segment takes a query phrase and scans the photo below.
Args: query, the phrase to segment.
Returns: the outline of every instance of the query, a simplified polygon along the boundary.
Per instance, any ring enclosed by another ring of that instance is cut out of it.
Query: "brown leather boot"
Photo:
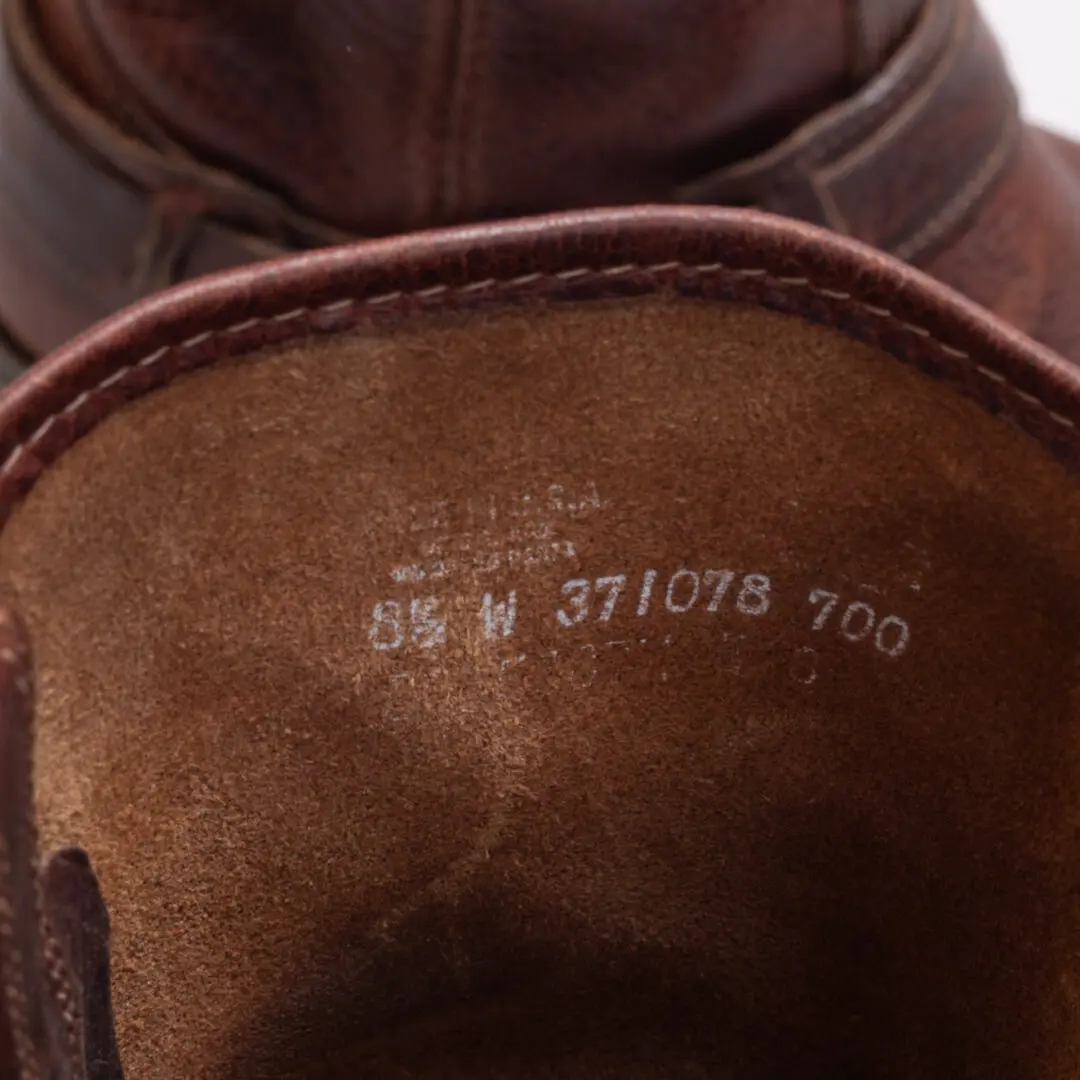
[[[120,1080],[225,1080],[657,1078],[948,1080],[1075,1080],[1080,1053],[1080,876],[1076,856],[1080,618],[1080,380],[1050,273],[1068,266],[1075,223],[1065,145],[1017,126],[1007,82],[966,6],[929,6],[917,26],[853,24],[800,62],[839,81],[801,116],[757,78],[783,24],[751,7],[737,63],[709,66],[761,107],[722,121],[718,106],[658,116],[624,98],[645,69],[627,35],[622,80],[594,65],[594,131],[616,131],[610,108],[662,141],[632,173],[596,164],[604,200],[725,198],[827,221],[833,233],[743,208],[587,212],[399,237],[238,268],[143,301],[44,360],[0,397],[0,1080]],[[493,164],[467,148],[513,94],[469,91],[499,21],[487,9],[457,4],[429,25],[386,0],[385,35],[430,49],[413,148],[423,189],[382,198],[383,226],[330,210],[348,188],[282,154],[265,172],[248,76],[224,98],[237,113],[215,146],[209,109],[167,116],[164,72],[206,72],[206,44],[265,42],[239,8],[184,21],[195,42],[181,67],[146,48],[135,16],[6,8],[12,58],[0,104],[9,145],[4,226],[24,254],[3,271],[13,314],[48,331],[81,298],[84,319],[175,277],[350,233],[533,210],[529,172],[550,190],[590,171],[524,170],[500,202],[482,193]],[[310,4],[297,28],[303,79],[280,70],[268,87],[329,116],[320,81],[334,36],[354,50],[341,9]],[[884,250],[949,272],[1063,351],[1059,355]],[[506,80],[533,55],[568,55],[523,31],[505,54]],[[535,142],[536,161],[557,161],[553,146],[507,121],[493,146]],[[644,154],[641,134],[616,144],[589,137],[582,153]],[[937,154],[927,178],[910,147]],[[295,122],[322,154],[318,126]],[[859,93],[835,73],[861,71]],[[700,26],[673,53],[705,42]]]
[[[438,225],[612,204],[693,202],[751,205],[825,225],[920,266],[1067,356],[1080,359],[1080,319],[1068,298],[1080,276],[1080,148],[1023,124],[999,53],[970,0],[658,0],[630,5],[609,0],[142,0],[3,0],[7,50],[0,69],[0,318],[28,356],[52,348],[104,315],[171,282],[290,250]]]
[[[0,684],[0,1077],[5,1080],[119,1080],[109,986],[128,1080],[693,1080],[958,1080],[1075,1080],[1080,1059],[1080,756],[1080,370],[901,262],[807,226],[742,210],[585,214],[402,238],[252,267],[156,298],[88,334],[0,395],[0,604]],[[34,820],[52,858],[38,870]]]

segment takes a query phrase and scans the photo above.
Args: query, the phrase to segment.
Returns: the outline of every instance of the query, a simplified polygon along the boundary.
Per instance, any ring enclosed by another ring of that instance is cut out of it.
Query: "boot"
[[[777,212],[678,208],[574,213],[395,237],[259,263],[261,257],[348,236],[540,210],[519,193],[485,203],[469,132],[509,96],[467,92],[486,10],[460,4],[422,34],[433,56],[423,100],[456,103],[420,130],[427,179],[379,227],[320,209],[318,192],[278,189],[241,146],[199,149],[108,61],[106,18],[59,11],[8,35],[14,72],[47,71],[5,129],[55,163],[94,159],[74,190],[106,192],[114,218],[48,197],[56,242],[81,236],[78,262],[39,242],[28,181],[11,227],[62,279],[108,294],[126,234],[129,299],[202,269],[254,262],[144,300],[50,356],[0,398],[0,1080],[151,1078],[630,1077],[1074,1080],[1080,1058],[1075,737],[1080,609],[1080,375],[1047,327],[1062,316],[1043,277],[1019,278],[1051,349],[910,264],[960,251],[1025,161],[1060,194],[1069,190],[1062,143],[984,120],[1011,95],[996,75],[961,113],[953,59],[1001,75],[965,6],[933,62],[909,63],[932,22],[846,23],[845,86],[777,128],[735,117],[730,155],[699,142],[671,198],[755,203]],[[943,116],[966,121],[936,154],[986,143],[960,186],[907,183],[901,137]],[[1065,197],[996,221],[1048,265],[1068,248],[1065,226],[1041,249]],[[231,4],[200,40],[261,41]],[[397,42],[422,26],[395,3],[378,24]],[[853,201],[849,185],[870,175],[896,199]],[[769,44],[780,22],[743,15],[750,40]],[[20,314],[49,299],[23,274]],[[333,65],[307,62],[304,101]],[[767,96],[747,66],[724,77]],[[116,40],[141,41],[132,17]],[[677,123],[652,128],[681,144]]]
[[[1080,1053],[1080,864],[1077,857],[1080,691],[1080,371],[901,261],[806,225],[741,209],[599,212],[396,238],[239,270],[156,298],[88,333],[0,396],[0,819],[0,1076],[5,1080],[119,1079],[247,1080],[597,1080],[835,1080],[1076,1080]]]
[[[553,0],[534,3],[469,0],[93,0],[3,0],[6,51],[0,70],[0,320],[25,360],[55,347],[103,316],[173,282],[290,251],[437,226],[616,204],[681,203],[752,206],[826,226],[918,266],[1067,357],[1080,359],[1080,322],[1065,286],[1080,276],[1080,147],[1022,123],[1001,54],[970,0],[763,0],[743,2]]]

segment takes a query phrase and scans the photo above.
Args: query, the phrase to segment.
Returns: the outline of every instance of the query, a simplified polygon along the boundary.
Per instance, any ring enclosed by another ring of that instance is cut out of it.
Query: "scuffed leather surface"
[[[984,200],[1014,156],[1021,127],[1015,90],[1007,76],[997,44],[971,3],[929,0],[912,30],[898,50],[860,91],[819,115],[765,153],[708,175],[677,191],[676,201],[691,203],[751,202],[758,208],[821,224],[916,264],[956,230]]]
[[[179,260],[188,272],[206,272],[283,252],[268,241],[249,249],[223,222],[203,224],[196,213],[185,212],[185,202],[200,210],[201,201],[183,177],[146,177],[143,186],[117,181],[115,173],[81,143],[91,139],[111,140],[109,127],[74,139],[63,122],[49,122],[42,96],[29,93],[12,59],[15,29],[9,24],[6,40],[0,46],[0,121],[5,147],[0,159],[0,308],[15,341],[32,355],[49,349],[112,312],[169,283],[168,277],[153,276],[155,262],[171,270]],[[119,153],[131,152],[131,173],[147,167],[138,154],[139,142],[119,142]],[[188,248],[197,243],[199,250],[194,259],[187,257]],[[81,102],[65,96],[63,100],[77,110]]]
[[[628,5],[618,0],[312,0],[300,5],[279,0],[238,0],[226,5],[197,0],[87,0],[105,54],[157,124],[211,160],[264,180],[303,210],[360,233],[386,233],[431,224],[577,207],[654,200],[704,170],[762,148],[849,90],[846,27],[842,0],[807,4],[797,0],[651,0]]]
[[[115,126],[92,136],[112,164],[105,167],[85,145],[86,124],[35,119],[17,79],[1,89],[11,152],[0,163],[0,217],[8,240],[0,272],[10,333],[31,354],[39,354],[122,305],[177,279],[344,238],[335,221],[381,233],[443,221],[648,199],[743,200],[828,225],[905,256],[1070,358],[1080,358],[1078,323],[1062,298],[1080,256],[1080,155],[1066,141],[1012,128],[1015,102],[995,45],[965,0],[957,4],[962,34],[942,52],[934,33],[908,57],[916,3],[869,3],[814,11],[814,26],[801,22],[809,6],[725,5],[723,11],[685,0],[685,21],[659,20],[653,7],[621,20],[610,5],[381,5],[322,1],[302,8],[238,4],[219,10],[194,0],[167,3],[47,0],[40,27],[66,79]],[[742,156],[768,146],[787,155],[783,138],[806,117],[783,167],[740,193],[727,180],[754,164]],[[148,190],[116,182],[114,173],[134,168],[140,145],[159,155]],[[325,218],[290,219],[274,193]],[[934,0],[919,27],[953,11],[950,0]],[[75,102],[70,91],[59,91],[61,115]],[[74,211],[84,196],[99,212]],[[877,80],[859,89],[858,71]],[[813,134],[810,159],[798,149]],[[815,195],[824,174],[831,189]]]

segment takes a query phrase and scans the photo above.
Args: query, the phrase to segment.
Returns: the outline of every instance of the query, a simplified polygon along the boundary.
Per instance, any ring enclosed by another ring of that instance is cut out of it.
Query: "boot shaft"
[[[303,3],[242,0],[225,5],[204,0],[42,0],[41,23],[48,47],[86,99],[147,141],[175,140],[201,158],[260,181],[306,213],[360,234],[387,234],[418,227],[579,207],[661,201],[702,175],[764,150],[822,110],[850,95],[879,68],[911,27],[919,0],[722,0],[651,0],[628,5],[611,0],[315,0]]]
[[[1080,321],[1061,283],[1080,275],[1080,148],[1023,124],[1007,69],[972,0],[772,0],[755,3],[534,1],[530,3],[312,0],[302,6],[239,0],[215,7],[201,0],[3,0],[6,49],[0,49],[0,124],[6,136],[0,167],[0,328],[9,346],[5,377],[109,314],[174,283],[288,253],[430,226],[600,205],[660,203],[751,206],[825,226],[918,266],[1069,358],[1080,359]]]

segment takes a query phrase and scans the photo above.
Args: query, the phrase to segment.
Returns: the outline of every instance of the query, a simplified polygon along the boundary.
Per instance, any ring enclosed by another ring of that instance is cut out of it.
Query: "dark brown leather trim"
[[[78,1049],[84,1062],[84,1080],[123,1080],[112,1009],[109,941],[110,937],[109,917],[99,883],[86,852],[77,847],[67,847],[54,852],[46,859],[39,874],[45,911],[56,943],[62,953],[71,986],[77,988],[82,1023]]]
[[[0,396],[0,524],[40,476],[67,448],[122,406],[191,370],[269,346],[436,311],[637,296],[668,289],[692,297],[753,303],[839,328],[938,379],[1028,433],[1073,470],[1080,472],[1080,371],[941,285],[891,258],[813,227],[749,211],[644,208],[557,216],[488,227],[460,228],[313,253],[266,267],[247,268],[182,287],[115,318],[43,362]]]
[[[679,190],[677,200],[689,203],[753,203],[762,209],[797,217],[854,237],[913,262],[944,238],[974,210],[1006,168],[1016,148],[1021,125],[1017,99],[998,48],[970,0],[929,0],[911,37],[879,75],[848,100],[817,117],[778,146],[756,158],[719,171]]]

